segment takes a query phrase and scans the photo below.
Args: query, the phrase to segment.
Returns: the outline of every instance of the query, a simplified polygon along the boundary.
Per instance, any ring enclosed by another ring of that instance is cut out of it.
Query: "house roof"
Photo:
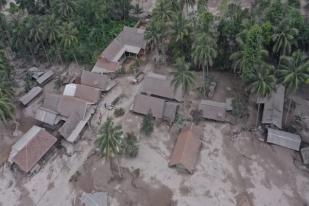
[[[142,85],[141,92],[169,99],[179,101],[179,102],[183,100],[183,96],[181,87],[176,90],[176,92],[171,83],[171,79],[170,79],[166,76],[158,74],[152,73],[148,73],[145,77]]]
[[[45,131],[46,130],[37,126],[33,126],[30,130],[21,137],[18,142],[15,143],[12,147],[11,154],[9,159],[13,162],[17,164],[20,168],[21,169],[26,172],[29,172],[34,166],[47,152],[56,142],[57,138]]]
[[[268,128],[267,142],[270,143],[276,144],[284,147],[298,151],[299,151],[301,142],[301,140],[300,136],[295,134],[279,130],[270,128]]]
[[[54,74],[54,72],[50,70],[46,72],[42,75],[37,78],[36,81],[41,85],[45,84],[47,81],[51,79]]]
[[[117,71],[119,67],[119,63],[115,62],[112,62],[103,57],[99,57],[95,65],[92,70],[92,72],[97,73],[112,73]]]
[[[78,98],[86,101],[89,103],[94,104],[98,102],[100,98],[100,90],[96,88],[78,84],[67,84],[65,87],[63,94],[65,96],[69,96]]]
[[[115,72],[118,68],[119,64],[118,63],[119,60],[123,55],[126,52],[138,54],[139,53],[141,49],[145,49],[146,45],[146,42],[144,38],[144,34],[145,30],[140,29],[136,28],[124,27],[122,31],[106,48],[102,53],[92,71],[93,72],[102,73]]]
[[[107,75],[103,75],[96,73],[83,70],[82,72],[81,79],[81,84],[99,89],[102,91],[108,91],[112,89],[116,84],[116,82],[112,81]]]
[[[132,110],[137,113],[145,115],[150,111],[155,118],[162,118],[163,116],[165,101],[162,99],[157,98],[149,96],[143,95],[136,95],[135,99],[134,100]]]
[[[199,105],[199,109],[200,111],[201,109],[203,118],[204,118],[217,121],[225,121],[226,119],[226,103],[218,102],[210,100],[202,100]]]
[[[172,102],[165,102],[164,112],[163,113],[164,119],[166,119],[170,122],[174,122],[175,120],[178,107],[179,106],[178,103]]]
[[[28,104],[39,95],[41,94],[43,90],[42,89],[41,87],[36,87],[38,86],[34,87],[27,93],[18,100],[22,103],[22,104],[26,106]]]
[[[303,148],[301,149],[301,153],[302,159],[304,164],[309,164],[309,147],[305,147],[307,148]]]
[[[264,104],[264,107],[262,121],[263,124],[272,124],[278,127],[278,128],[282,128],[282,122],[284,105],[285,91],[285,87],[282,85],[277,85],[276,90],[272,92],[270,96],[262,98],[260,96],[257,100],[257,104]]]
[[[46,94],[44,98],[44,99],[42,107],[56,112],[58,111],[58,105],[60,100],[62,96],[61,95],[53,94]]]
[[[54,111],[53,111],[42,107],[37,110],[36,110],[34,118],[39,121],[47,124],[53,126],[59,123],[60,120],[58,116],[58,113]]]
[[[198,138],[194,136],[191,128],[186,128],[181,131],[181,132],[178,137],[169,162],[169,166],[172,166],[181,165],[191,173],[193,173],[197,159],[198,159],[199,151],[200,153],[201,142]]]
[[[86,101],[74,97],[66,96],[61,96],[59,103],[57,107],[57,112],[58,110],[59,114],[67,118],[71,116],[72,114],[77,113],[81,116],[84,117],[86,114],[87,109],[89,105],[88,105]]]

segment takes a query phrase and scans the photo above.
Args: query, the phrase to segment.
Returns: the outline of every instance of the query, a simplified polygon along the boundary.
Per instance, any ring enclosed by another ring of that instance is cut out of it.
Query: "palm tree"
[[[122,140],[123,134],[122,129],[120,125],[114,125],[114,123],[110,117],[108,117],[106,121],[102,126],[99,131],[98,140],[97,139],[98,146],[101,152],[102,156],[105,156],[105,158],[110,160],[118,154],[120,153],[121,148],[122,144]],[[119,176],[121,177],[119,162],[118,163],[118,168]],[[112,163],[112,161],[109,162]]]
[[[5,124],[9,121],[8,120],[14,119],[14,115],[15,109],[14,102],[13,104],[12,99],[7,96],[0,93],[0,121]]]
[[[57,41],[58,33],[59,33],[60,23],[59,19],[53,14],[49,15],[46,15],[44,20],[43,21],[44,31],[44,36],[50,45],[52,45],[54,42],[55,44],[57,52],[58,50],[58,55],[62,64],[63,64],[63,61],[60,53],[59,48]]]
[[[171,84],[175,87],[174,88],[175,92],[177,89],[181,87],[183,91],[183,94],[187,93],[192,86],[193,86],[195,78],[194,74],[190,69],[190,64],[186,63],[184,58],[182,57],[183,58],[178,58],[176,59],[176,63],[174,64],[175,70],[170,73],[173,77]]]
[[[178,14],[173,15],[173,19],[171,22],[170,29],[170,33],[172,40],[180,45],[184,51],[185,42],[185,39],[189,36],[190,32],[190,26],[189,21],[180,13],[176,13]]]
[[[279,55],[279,57],[282,55],[288,55],[290,54],[292,50],[292,46],[296,43],[296,37],[298,34],[298,30],[295,28],[293,28],[288,19],[285,19],[280,22],[280,23],[274,30],[274,34],[272,35],[272,39],[274,43],[273,48],[273,52]]]
[[[69,22],[71,23],[64,22],[60,27],[58,32],[58,36],[60,40],[60,43],[64,49],[69,49],[75,46],[78,42],[78,37],[77,39],[78,31],[74,26],[73,23]],[[76,57],[74,53],[73,54],[74,58],[77,64],[78,64],[77,58]]]
[[[158,22],[164,23],[168,22],[172,19],[173,13],[173,8],[171,8],[171,4],[169,0],[159,0],[155,8],[152,13],[153,19],[155,19],[155,21],[160,21]]]
[[[160,21],[156,21],[152,20],[146,30],[145,34],[145,38],[149,45],[151,49],[155,49],[157,55],[159,55],[162,46],[162,42],[165,37],[165,33],[166,33],[164,24]]]
[[[203,85],[204,95],[206,91],[205,84],[205,66],[206,68],[206,76],[208,76],[209,65],[210,66],[212,66],[214,61],[213,61],[215,57],[216,59],[217,53],[217,48],[216,41],[210,34],[204,33],[201,33],[203,32],[197,34],[196,40],[193,45],[192,52],[192,56],[194,64],[201,66],[203,71]]]
[[[274,67],[265,63],[261,62],[260,64],[256,64],[248,76],[248,89],[253,93],[257,94],[257,96],[261,97],[265,97],[269,95],[273,91],[275,87],[276,81],[275,75],[273,73]],[[260,103],[258,106],[258,112],[256,122],[256,127],[258,123],[258,122],[260,107]]]
[[[308,59],[307,61],[305,56],[302,52],[298,50],[291,55],[293,56],[283,56],[280,58],[279,67],[278,73],[279,81],[284,84],[290,93],[294,93],[300,86],[308,81],[309,75],[309,61]],[[290,110],[292,99],[290,98],[287,115],[286,116],[285,123],[287,120],[287,118]]]
[[[57,13],[61,17],[65,19],[67,19],[71,17],[75,11],[77,7],[77,5],[76,1],[72,0],[54,0],[56,1],[52,1],[52,6],[56,14]]]
[[[42,45],[46,58],[50,64],[51,62],[47,53],[47,51],[44,43],[45,33],[44,29],[44,24],[40,22],[39,18],[35,16],[31,18],[31,21],[30,21],[32,25],[31,26],[29,35],[30,39],[33,39],[37,44]]]

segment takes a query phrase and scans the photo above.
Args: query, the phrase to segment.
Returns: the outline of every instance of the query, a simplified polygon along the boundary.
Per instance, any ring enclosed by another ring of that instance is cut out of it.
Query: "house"
[[[277,85],[276,90],[271,93],[270,96],[266,97],[258,97],[257,100],[257,104],[261,104],[259,105],[262,106],[262,124],[271,125],[273,125],[280,129],[282,128],[282,122],[284,105],[285,93],[285,87],[282,85]]]
[[[65,96],[69,96],[78,98],[79,99],[84,100],[91,104],[95,104],[99,101],[100,97],[100,90],[96,88],[88,86],[77,84],[73,84],[67,84],[64,89],[63,95]]]
[[[306,148],[302,148],[301,151],[300,151],[303,162],[305,165],[309,165],[309,147],[304,147]]]
[[[102,73],[112,73],[117,71],[122,61],[126,54],[131,54],[138,55],[142,53],[146,48],[146,42],[144,36],[145,30],[136,28],[127,27],[125,26],[122,31],[108,46],[102,53],[99,58],[97,62],[91,72]]]
[[[269,143],[275,144],[280,146],[288,148],[294,150],[299,151],[300,149],[301,139],[299,135],[294,134],[276,129],[268,128],[267,141]]]
[[[96,88],[103,92],[107,92],[111,90],[112,88],[116,86],[117,82],[113,81],[106,75],[96,73],[83,70],[82,72],[81,79],[81,84],[87,86]]]
[[[179,168],[187,170],[188,172],[192,174],[199,155],[201,146],[202,144],[199,138],[195,137],[193,133],[192,128],[186,128],[181,131],[181,132],[178,137],[174,148],[169,162],[169,166],[171,167],[175,166]]]
[[[28,92],[23,96],[20,99],[19,97],[19,102],[20,102],[25,106],[27,105],[38,96],[43,92],[42,88],[37,86],[35,87],[34,87]]]
[[[42,127],[34,126],[24,134],[12,147],[8,161],[12,164],[16,164],[21,170],[27,173],[30,172],[39,161],[51,148],[57,141],[57,138],[53,136],[47,132]]]
[[[48,94],[45,98],[42,106],[38,109],[34,118],[51,126],[57,125],[60,121],[64,121],[63,125],[60,127],[59,131],[60,135],[66,139],[67,141],[72,143],[76,141],[83,129],[86,125],[94,113],[95,109],[95,106],[84,100],[77,98],[69,96],[64,96],[52,94]]]
[[[169,102],[163,99],[145,95],[136,95],[131,110],[136,113],[140,114],[145,115],[151,112],[154,117],[158,119],[162,119],[166,120],[170,122],[174,122],[176,115],[178,107],[178,104],[173,102]]]
[[[227,104],[222,102],[218,102],[210,100],[202,100],[199,105],[199,111],[200,109],[202,113],[202,117],[206,119],[218,121],[222,122],[226,121],[226,116]]]
[[[158,74],[152,73],[148,73],[145,77],[142,83],[141,92],[141,93],[157,97],[164,98],[168,100],[171,100],[181,102],[183,101],[183,97],[182,88],[180,87],[175,90],[173,86],[172,85],[172,80],[166,76]]]

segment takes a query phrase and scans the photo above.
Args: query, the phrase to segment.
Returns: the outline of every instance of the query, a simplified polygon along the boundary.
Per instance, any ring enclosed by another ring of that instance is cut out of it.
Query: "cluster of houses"
[[[75,143],[86,125],[94,114],[102,93],[110,91],[117,83],[105,74],[118,72],[121,65],[127,55],[142,55],[146,47],[146,42],[144,39],[144,30],[136,28],[124,27],[123,31],[119,34],[101,54],[91,72],[84,70],[79,78],[75,79],[74,83],[70,83],[66,85],[62,94],[46,94],[42,104],[39,109],[35,111],[34,117],[41,125],[35,125],[26,132],[12,147],[8,160],[11,165],[17,165],[19,169],[27,173],[35,170],[37,164],[42,158],[56,143],[58,139],[55,136],[63,138],[66,142]],[[45,72],[34,71],[32,76],[37,82],[39,86],[34,87],[18,100],[22,105],[27,106],[30,102],[43,93],[43,87],[55,74],[51,71]],[[57,135],[50,134],[47,130],[54,131]]]

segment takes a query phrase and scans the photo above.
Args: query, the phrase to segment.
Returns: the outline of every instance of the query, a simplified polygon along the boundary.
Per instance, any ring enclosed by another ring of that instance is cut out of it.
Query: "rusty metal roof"
[[[186,128],[181,131],[181,132],[178,137],[169,162],[169,166],[176,166],[180,165],[190,172],[191,173],[193,173],[194,168],[199,155],[201,144],[202,144],[200,140],[196,137],[195,137],[191,128]]]

